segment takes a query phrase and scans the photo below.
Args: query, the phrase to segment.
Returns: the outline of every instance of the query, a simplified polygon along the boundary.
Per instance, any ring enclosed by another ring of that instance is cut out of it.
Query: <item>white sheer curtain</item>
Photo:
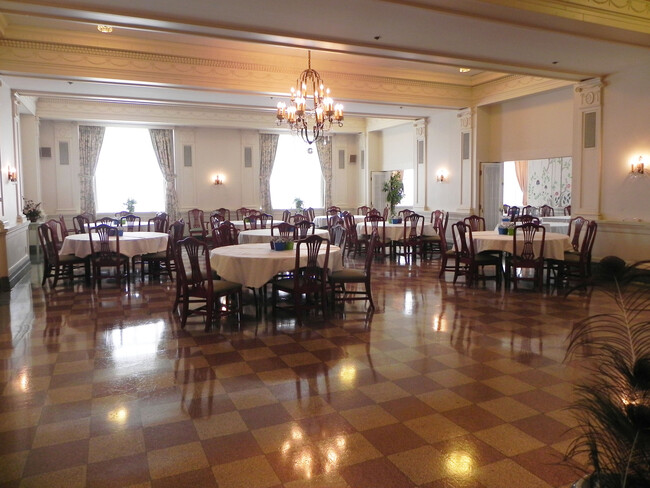
[[[96,212],[94,178],[105,131],[105,127],[95,126],[79,126],[79,148],[80,170],[80,208],[82,213],[86,212],[94,216]]]
[[[170,221],[176,221],[179,217],[179,212],[178,199],[176,189],[176,175],[174,169],[173,130],[169,129],[150,129],[150,134],[153,147],[162,173],[165,181],[165,212],[169,215]]]
[[[332,185],[332,138],[329,137],[317,140],[316,145],[322,173],[325,182],[324,201],[324,208],[326,209],[332,205],[331,193]]]
[[[279,138],[279,134],[260,134],[260,148],[261,152],[260,167],[260,205],[263,210],[268,213],[272,212],[271,194],[270,187],[270,179],[273,169]]]

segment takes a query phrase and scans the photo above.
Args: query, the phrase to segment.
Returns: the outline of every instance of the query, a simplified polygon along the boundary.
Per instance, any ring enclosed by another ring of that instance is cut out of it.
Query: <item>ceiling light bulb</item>
[[[113,30],[112,26],[106,25],[97,25],[98,32],[99,31],[103,33],[111,33]]]
[[[466,73],[470,71],[472,69],[468,68],[459,68],[460,73]]]

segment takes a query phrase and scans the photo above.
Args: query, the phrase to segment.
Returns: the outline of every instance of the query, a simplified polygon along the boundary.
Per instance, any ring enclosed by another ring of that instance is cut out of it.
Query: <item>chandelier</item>
[[[343,107],[340,103],[335,105],[329,94],[329,88],[325,88],[320,74],[311,68],[311,52],[308,50],[308,68],[301,73],[296,82],[297,90],[291,87],[291,100],[288,107],[284,102],[279,102],[277,106],[277,125],[279,126],[286,120],[292,130],[299,134],[306,143],[311,144],[322,138],[324,132],[331,129],[332,123],[337,122],[339,127],[343,127]]]

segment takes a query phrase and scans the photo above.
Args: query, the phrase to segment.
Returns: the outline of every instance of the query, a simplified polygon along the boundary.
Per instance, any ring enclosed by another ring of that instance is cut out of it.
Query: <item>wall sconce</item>
[[[448,173],[446,170],[442,169],[441,169],[437,172],[436,177],[436,181],[441,183],[447,181],[448,179]]]
[[[644,175],[645,171],[645,162],[646,158],[643,155],[639,155],[631,164],[630,176],[637,176]]]
[[[17,182],[17,172],[15,168],[9,166],[7,175],[9,183],[10,182]]]
[[[224,176],[220,174],[217,174],[213,179],[213,184],[216,185],[222,185],[224,182]]]

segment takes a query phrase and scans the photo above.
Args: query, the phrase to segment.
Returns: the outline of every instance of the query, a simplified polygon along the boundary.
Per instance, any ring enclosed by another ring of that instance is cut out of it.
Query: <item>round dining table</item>
[[[120,254],[130,257],[145,254],[165,251],[167,247],[168,234],[155,232],[124,232],[122,236],[119,236]],[[65,237],[61,248],[59,252],[60,255],[72,254],[83,259],[91,254],[90,234],[85,233],[83,234],[73,234]],[[115,238],[111,237],[111,242],[115,243]],[[98,241],[96,234],[93,239]]]
[[[239,230],[243,230],[245,229],[245,225],[243,220],[231,220],[233,221],[229,221]],[[267,222],[266,226],[268,227],[266,228],[270,228],[271,225],[276,225],[283,221],[281,220],[274,220],[271,222]]]
[[[474,251],[477,253],[485,251],[499,251],[513,253],[514,247],[512,235],[503,235],[493,231],[477,231],[472,233],[472,237],[474,245]],[[564,260],[564,252],[573,250],[568,235],[558,233],[546,232],[545,236],[544,257],[548,259],[560,260]],[[541,244],[541,233],[537,233],[533,242],[536,254],[539,253]],[[517,248],[523,247],[523,236],[521,239],[522,245]]]
[[[270,243],[272,238],[271,233],[271,228],[265,229],[258,229],[246,230],[240,231],[238,238],[239,244],[258,243]],[[329,239],[329,233],[327,230],[319,229],[315,229],[314,234]]]
[[[293,270],[295,266],[296,250],[275,251],[271,249],[269,243],[253,243],[219,247],[210,251],[210,263],[213,270],[224,279],[236,283],[240,283],[244,286],[254,288],[260,288],[272,279],[276,274]],[[336,246],[330,246],[330,251],[327,268],[331,271],[336,271],[342,269],[342,253],[340,248]],[[326,250],[325,246],[321,246],[318,261],[321,267],[324,263]],[[304,251],[301,255],[301,265],[307,265],[307,255]]]
[[[316,216],[313,221],[316,227],[319,228],[327,228],[328,224],[328,219],[330,216],[323,215],[321,216]],[[366,215],[353,215],[353,217],[355,221],[355,223],[363,223],[365,216]]]
[[[385,224],[385,236],[387,241],[393,241],[402,239],[404,235],[404,223],[395,224],[387,222]],[[436,231],[431,223],[425,223],[421,235],[437,235]],[[365,225],[362,219],[361,223],[357,223],[357,234],[360,235],[367,235]],[[368,230],[370,231],[372,225],[368,224]],[[418,235],[420,235],[419,228],[418,226]],[[379,227],[381,233],[381,224]]]

